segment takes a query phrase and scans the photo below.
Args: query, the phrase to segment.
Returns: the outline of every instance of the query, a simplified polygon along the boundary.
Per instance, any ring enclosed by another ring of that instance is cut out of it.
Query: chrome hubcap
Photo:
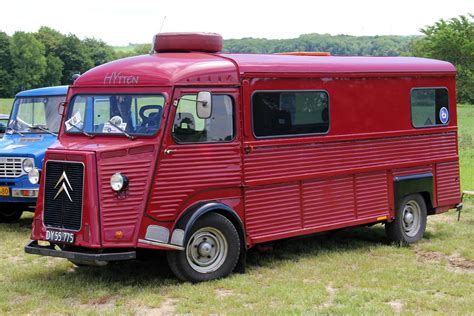
[[[192,235],[187,244],[186,251],[186,258],[191,267],[196,271],[202,273],[209,273],[214,271],[221,267],[227,257],[228,247],[227,241],[222,233],[217,229],[210,227],[206,227],[198,230]]]
[[[206,257],[212,254],[211,253],[212,246],[210,243],[206,242],[202,242],[198,247],[198,252],[200,256]]]
[[[406,204],[404,208],[402,217],[403,221],[402,222],[404,231],[407,236],[412,237],[416,236],[419,231],[421,227],[421,208],[419,204],[413,200],[409,200]]]
[[[413,223],[414,219],[414,217],[412,213],[406,212],[405,216],[404,217],[404,221],[406,225],[409,225]]]

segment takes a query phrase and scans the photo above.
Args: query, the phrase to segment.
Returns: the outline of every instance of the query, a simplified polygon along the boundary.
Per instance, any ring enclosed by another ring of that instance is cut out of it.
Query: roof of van
[[[15,97],[31,97],[52,96],[60,96],[65,95],[67,94],[68,86],[53,86],[51,87],[46,87],[28,90],[22,91],[18,93],[17,93]]]
[[[261,75],[270,74],[274,75],[294,73],[323,75],[342,74],[358,74],[374,73],[385,74],[392,73],[403,74],[407,73],[414,74],[455,74],[455,69],[453,65],[447,62],[430,59],[410,57],[353,57],[331,56],[304,56],[268,54],[231,54],[221,53],[215,54],[200,52],[171,52],[131,57],[114,61],[94,68],[85,73],[75,81],[74,86],[160,86],[183,85],[239,85],[241,76],[260,74]]]
[[[304,56],[277,54],[222,54],[222,56],[233,59],[238,65],[241,73],[263,73],[267,72],[274,73],[282,72],[325,73],[401,73],[409,72],[410,73],[425,72],[455,72],[454,66],[448,62],[437,60],[423,58],[409,57],[373,57],[351,56]]]

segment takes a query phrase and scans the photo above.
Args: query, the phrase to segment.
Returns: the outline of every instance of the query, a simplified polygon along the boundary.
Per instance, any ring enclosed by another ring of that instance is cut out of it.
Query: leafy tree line
[[[224,52],[233,52],[271,53],[297,51],[325,51],[335,55],[396,56],[402,55],[426,57],[449,61],[456,66],[458,73],[457,97],[459,102],[474,103],[474,31],[473,14],[446,20],[441,20],[421,30],[422,36],[358,36],[319,34],[305,34],[293,39],[272,40],[253,38],[234,39],[224,40]],[[82,73],[93,67],[115,59],[148,53],[150,44],[131,45],[127,50],[115,49],[104,42],[93,38],[80,39],[72,34],[65,35],[48,27],[42,27],[35,33],[16,32],[11,37],[0,31],[0,97],[10,97],[19,91],[36,87],[70,83],[73,74]]]
[[[327,34],[305,34],[293,39],[277,39],[273,40],[254,38],[230,39],[224,41],[224,51],[229,52],[236,52],[271,53],[301,51],[314,51],[329,52],[333,55],[377,56],[398,56],[404,53],[408,53],[410,48],[410,43],[417,37],[409,36],[360,36],[338,35],[334,36]]]
[[[94,38],[87,38],[82,40],[73,34],[66,35],[48,27],[43,26],[35,33],[15,32],[12,36],[0,31],[0,97],[11,97],[19,91],[39,87],[71,83],[72,76],[77,73],[82,73],[93,67],[126,56],[104,42]],[[134,54],[133,49],[129,54]]]

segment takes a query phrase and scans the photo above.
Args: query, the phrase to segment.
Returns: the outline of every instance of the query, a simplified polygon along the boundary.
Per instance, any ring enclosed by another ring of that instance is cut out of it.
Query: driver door
[[[166,132],[160,154],[152,192],[148,209],[148,215],[160,221],[172,221],[180,214],[190,206],[200,201],[220,200],[232,198],[239,200],[243,180],[241,166],[241,134],[239,126],[240,119],[239,102],[239,93],[237,89],[228,89],[220,88],[212,89],[206,88],[212,95],[212,111],[210,119],[203,119],[198,117],[196,111],[196,101],[197,93],[204,89],[176,89],[166,127]]]

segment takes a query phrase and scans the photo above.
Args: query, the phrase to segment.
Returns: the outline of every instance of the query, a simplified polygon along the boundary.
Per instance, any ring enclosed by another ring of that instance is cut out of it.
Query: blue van
[[[19,219],[24,211],[34,211],[39,185],[30,183],[27,173],[36,167],[41,170],[46,149],[56,141],[61,121],[62,104],[65,100],[68,86],[56,86],[23,91],[16,95],[5,134],[0,140],[0,222],[10,222]]]

